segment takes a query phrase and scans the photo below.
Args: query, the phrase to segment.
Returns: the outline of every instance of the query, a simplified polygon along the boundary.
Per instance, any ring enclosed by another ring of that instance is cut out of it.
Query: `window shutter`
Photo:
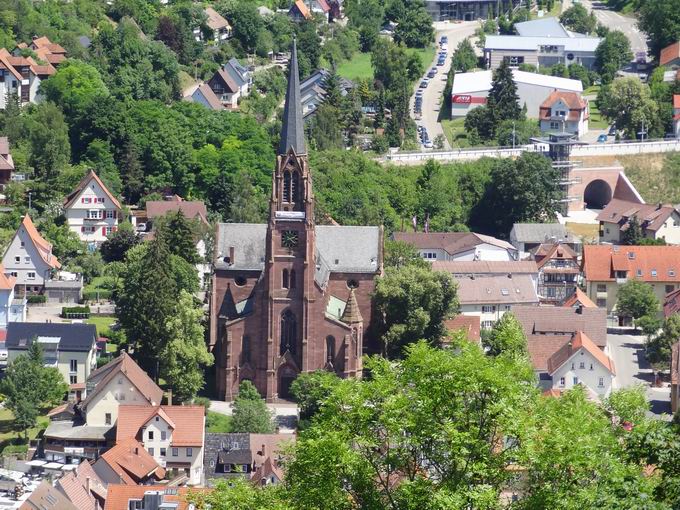
[[[83,197],[81,197],[81,203],[85,203],[85,198]]]
[[[102,234],[105,235],[106,235],[106,227],[102,227]]]
[[[113,219],[117,219],[117,210],[114,209],[113,212]]]
[[[85,232],[85,226],[81,226],[81,232]]]

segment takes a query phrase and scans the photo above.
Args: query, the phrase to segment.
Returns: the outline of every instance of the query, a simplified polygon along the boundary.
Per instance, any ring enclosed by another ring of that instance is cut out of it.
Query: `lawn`
[[[606,129],[609,125],[609,121],[604,118],[597,107],[594,101],[589,101],[590,118],[589,119],[589,129]]]
[[[14,420],[14,417],[11,411],[3,408],[4,409],[0,409],[0,451],[1,451],[12,443],[23,443],[23,432],[19,433],[12,430],[12,424]],[[36,427],[29,429],[28,434],[29,439],[34,439],[46,428],[49,423],[49,419],[45,416],[38,416],[38,423]]]
[[[549,17],[556,17],[560,15],[562,10],[562,2],[558,0],[554,2],[552,9],[548,12],[544,11],[542,18]],[[538,10],[534,11],[532,10],[530,14],[531,19],[537,19],[538,15]]]
[[[461,148],[470,147],[464,125],[465,118],[450,119],[452,120],[446,119],[441,121],[443,130],[446,137],[451,146]]]
[[[223,415],[223,414],[211,411],[208,411],[207,416],[206,423],[207,431],[213,433],[227,433],[231,432],[231,416]]]
[[[115,323],[118,319],[114,316],[97,316],[91,315],[89,319],[85,320],[89,324],[93,324],[97,327],[97,331],[99,335],[109,329],[111,325]]]
[[[364,53],[358,52],[353,55],[352,60],[342,62],[337,68],[337,72],[340,76],[351,80],[364,79],[373,79],[373,71],[371,63],[371,53]],[[435,52],[435,47],[431,46],[423,49],[412,49],[408,51],[417,53],[420,57],[424,69],[429,68],[434,60]],[[327,68],[327,63],[323,63]]]
[[[584,96],[588,96],[592,95],[593,96],[597,96],[599,93],[600,89],[600,85],[591,85],[591,86],[584,90],[582,94]]]

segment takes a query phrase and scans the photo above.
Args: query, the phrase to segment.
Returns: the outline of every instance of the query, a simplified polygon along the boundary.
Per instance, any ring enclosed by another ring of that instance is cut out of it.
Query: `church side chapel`
[[[375,277],[383,273],[383,233],[381,227],[361,226],[316,225],[314,214],[314,195],[305,142],[296,46],[293,42],[280,145],[272,181],[269,218],[267,224],[244,224],[224,223],[218,224],[211,298],[210,341],[216,360],[216,381],[219,398],[232,401],[237,395],[239,382],[249,379],[268,402],[290,398],[290,384],[300,373],[322,369],[334,372],[341,377],[361,377],[364,334],[371,320],[371,298]]]

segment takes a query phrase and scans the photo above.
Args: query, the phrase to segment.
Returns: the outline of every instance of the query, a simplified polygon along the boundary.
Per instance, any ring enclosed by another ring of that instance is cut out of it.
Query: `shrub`
[[[201,405],[205,407],[205,411],[207,415],[212,414],[207,412],[210,407],[211,405],[210,399],[206,397],[195,397],[192,403],[196,405]]]
[[[83,302],[93,301],[100,300],[110,300],[112,296],[112,291],[113,290],[109,289],[100,288],[95,290],[89,290],[83,291]]]
[[[31,295],[27,297],[27,302],[30,304],[42,304],[46,303],[47,299],[47,295]]]
[[[62,307],[61,317],[66,318],[89,318],[90,314],[90,306],[75,306],[73,307]]]
[[[1,455],[3,458],[9,456],[9,455],[24,456],[28,453],[28,444],[19,444],[17,445],[9,445],[4,448]]]

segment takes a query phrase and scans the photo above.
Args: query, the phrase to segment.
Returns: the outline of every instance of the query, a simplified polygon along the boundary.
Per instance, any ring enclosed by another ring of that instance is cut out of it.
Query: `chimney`
[[[580,315],[584,314],[583,313],[583,306],[580,304],[579,304],[576,309],[576,313]]]
[[[660,210],[663,206],[663,204],[662,203],[658,203],[657,210]]]
[[[172,390],[173,389],[168,389],[167,396],[167,404],[168,406],[172,406],[173,395]]]
[[[266,457],[266,445],[264,444],[262,444],[261,449],[261,454],[263,458]]]
[[[235,249],[232,245],[229,249],[229,264],[232,265],[235,263]]]
[[[88,475],[86,478],[85,484],[86,490],[88,493],[88,495],[91,491],[90,485],[91,481],[91,479]]]

